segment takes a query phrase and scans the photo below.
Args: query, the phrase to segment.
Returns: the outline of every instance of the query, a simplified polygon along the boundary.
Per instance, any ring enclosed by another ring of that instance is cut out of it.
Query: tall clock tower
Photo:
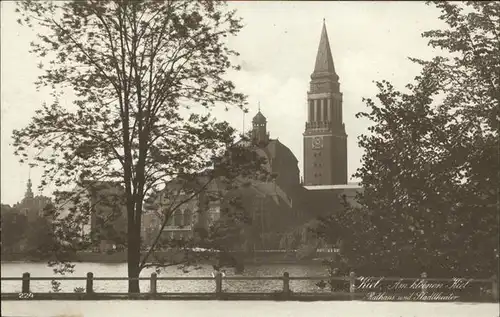
[[[342,117],[342,95],[340,91],[339,76],[336,74],[329,42],[325,23],[324,22],[314,70],[311,76],[310,89],[308,93],[307,120],[303,134],[304,142],[304,186],[323,185],[334,185],[347,184],[347,136]]]

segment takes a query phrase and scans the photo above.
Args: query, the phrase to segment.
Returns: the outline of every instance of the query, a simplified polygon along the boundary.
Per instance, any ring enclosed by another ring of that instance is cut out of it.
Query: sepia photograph
[[[500,1],[340,1],[190,0],[21,0],[1,2],[1,99],[1,317],[187,316],[390,317],[499,317],[500,222]]]

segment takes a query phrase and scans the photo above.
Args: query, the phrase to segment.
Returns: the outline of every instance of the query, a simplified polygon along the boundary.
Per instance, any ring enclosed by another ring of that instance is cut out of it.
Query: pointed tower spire
[[[32,189],[32,185],[31,178],[29,177],[27,185],[27,189],[25,194],[25,198],[32,198],[34,197]]]
[[[333,61],[331,49],[327,33],[325,19],[323,25],[314,70],[312,74],[308,94],[307,112],[308,116],[304,133],[304,182],[305,186],[316,185],[328,185],[347,184],[347,136],[342,118],[342,93],[340,89],[339,77],[336,73]]]
[[[313,75],[327,75],[336,74],[330,46],[327,32],[325,19],[323,19],[323,26],[319,45]]]

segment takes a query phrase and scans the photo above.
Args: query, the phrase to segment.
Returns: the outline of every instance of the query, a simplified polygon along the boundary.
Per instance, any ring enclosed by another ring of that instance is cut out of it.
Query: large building
[[[229,189],[221,179],[210,180],[210,185],[205,187],[196,196],[169,213],[169,206],[183,200],[187,194],[178,188],[175,182],[168,182],[168,186],[152,198],[152,207],[145,211],[143,218],[142,236],[146,244],[151,243],[161,230],[164,236],[171,239],[182,239],[194,237],[199,230],[207,230],[220,219],[228,197],[237,194],[243,197],[245,208],[252,219],[251,229],[247,231],[252,233],[250,248],[257,249],[279,248],[280,235],[317,217],[343,211],[340,196],[345,195],[350,201],[361,188],[356,185],[348,184],[347,159],[347,136],[343,122],[342,99],[339,80],[334,64],[325,23],[323,25],[319,46],[307,96],[307,119],[303,136],[304,163],[303,167],[304,181],[301,182],[297,158],[287,146],[275,138],[271,138],[264,114],[259,110],[252,120],[251,142],[247,143],[242,142],[241,146],[249,146],[261,157],[265,158],[267,171],[272,175],[272,180],[264,181],[241,179],[238,190]],[[112,210],[109,205],[118,207],[118,214],[124,214],[119,204],[104,204],[96,193],[109,194],[111,186],[103,186],[107,188],[88,193],[87,197],[101,214],[110,214]],[[91,233],[102,233],[103,229],[99,217],[91,217],[88,224],[81,230]],[[122,232],[125,228],[125,223],[115,223],[113,227]],[[196,177],[196,182],[203,183],[207,177],[202,173]],[[216,193],[221,194],[219,199],[206,199]],[[111,233],[104,230],[106,234],[100,238],[106,240]]]
[[[257,145],[256,151],[263,157],[266,158],[268,166],[268,171],[276,176],[274,182],[279,190],[283,190],[288,200],[292,200],[292,197],[296,195],[300,187],[300,173],[297,159],[291,150],[277,139],[271,139],[267,130],[267,120],[260,110],[258,112],[254,117],[252,121],[252,135],[253,143]]]
[[[322,216],[345,210],[342,201],[343,195],[350,203],[354,202],[356,194],[363,190],[358,184],[348,183],[347,138],[343,116],[342,94],[340,90],[339,76],[336,72],[325,23],[323,23],[319,46],[307,96],[308,104],[307,103],[308,114],[303,135],[303,146],[304,160],[303,164],[304,184],[301,196],[301,209],[311,218]]]
[[[342,96],[340,89],[339,77],[336,73],[326,28],[324,23],[314,69],[311,76],[310,87],[308,94],[308,115],[303,136],[304,156],[304,182],[306,186],[315,185],[347,185],[347,137],[343,121]]]
[[[298,225],[301,218],[299,211],[294,205],[300,206],[299,202],[293,202],[300,195],[302,188],[300,184],[298,161],[290,149],[276,139],[271,139],[267,129],[267,121],[264,115],[259,111],[252,120],[253,125],[251,142],[240,141],[239,145],[252,148],[260,157],[265,158],[265,169],[273,176],[271,181],[263,181],[252,179],[238,178],[229,186],[222,177],[213,179],[201,173],[194,181],[194,186],[205,187],[191,199],[172,211],[169,207],[193,193],[184,193],[178,189],[184,186],[177,186],[175,182],[170,182],[153,200],[152,207],[144,215],[143,237],[145,241],[150,242],[158,233],[157,229],[166,221],[162,231],[163,236],[173,239],[187,239],[193,237],[200,230],[209,230],[223,215],[223,211],[227,208],[232,208],[228,202],[232,198],[236,196],[241,198],[245,213],[252,219],[251,225],[247,226],[246,234],[248,238],[246,242],[246,249],[274,249],[279,247],[279,241],[280,233],[286,232],[290,226]],[[164,216],[170,212],[174,212],[168,218]]]
[[[307,97],[308,116],[303,135],[304,155],[304,181],[300,182],[300,174],[297,159],[291,150],[277,139],[271,138],[268,131],[267,120],[263,113],[259,110],[252,120],[251,142],[243,145],[253,147],[256,152],[267,161],[266,168],[274,178],[269,182],[251,181],[249,186],[239,188],[239,194],[245,197],[246,208],[253,219],[253,232],[257,233],[258,239],[253,238],[253,247],[258,249],[277,248],[280,240],[280,235],[317,217],[343,211],[342,196],[352,202],[357,192],[361,190],[360,186],[348,183],[347,152],[347,138],[342,112],[342,94],[340,90],[339,77],[336,73],[326,28],[324,23]],[[208,228],[220,218],[223,200],[212,201],[207,206],[201,193],[197,198],[181,207],[171,216],[163,230],[163,234],[171,238],[191,238],[197,228]],[[149,236],[146,232],[151,232],[154,237],[157,233],[156,229],[164,218],[162,208],[170,202],[164,194],[173,188],[169,188],[157,197],[155,210],[145,215],[144,236]],[[214,180],[205,192],[222,192],[229,195],[229,192],[219,180]]]

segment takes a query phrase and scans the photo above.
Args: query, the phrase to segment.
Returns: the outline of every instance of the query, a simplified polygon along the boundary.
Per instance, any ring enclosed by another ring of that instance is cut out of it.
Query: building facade
[[[161,234],[170,239],[189,239],[195,236],[196,232],[209,231],[212,226],[224,216],[224,212],[232,207],[228,203],[231,197],[238,196],[242,198],[245,213],[252,219],[251,225],[246,226],[245,234],[249,236],[247,247],[251,249],[278,248],[279,238],[275,238],[277,233],[286,231],[289,226],[297,223],[298,212],[294,205],[294,199],[301,189],[299,174],[298,161],[290,149],[276,139],[272,139],[267,129],[267,120],[260,110],[252,120],[253,126],[250,143],[240,142],[239,146],[248,146],[260,156],[265,159],[265,169],[274,177],[268,181],[240,178],[233,180],[230,186],[221,178],[211,179],[205,189],[197,193],[195,197],[187,201],[173,211],[169,210],[176,201],[183,201],[185,196],[193,194],[180,192],[175,182],[171,182],[154,199],[151,210],[146,213],[144,219],[143,234],[145,241],[152,241],[153,237],[159,234],[158,229],[163,227]],[[208,182],[202,174],[196,180],[197,185],[203,185]],[[165,226],[161,225],[166,222]]]
[[[55,193],[55,205],[58,212],[57,218],[64,219],[70,216],[80,219],[78,223],[79,231],[82,238],[86,237],[90,237],[93,242],[93,249],[101,251],[105,251],[117,248],[125,247],[127,234],[127,215],[125,201],[124,189],[120,184],[115,182],[95,181],[86,181],[80,186],[75,187],[72,191]]]

